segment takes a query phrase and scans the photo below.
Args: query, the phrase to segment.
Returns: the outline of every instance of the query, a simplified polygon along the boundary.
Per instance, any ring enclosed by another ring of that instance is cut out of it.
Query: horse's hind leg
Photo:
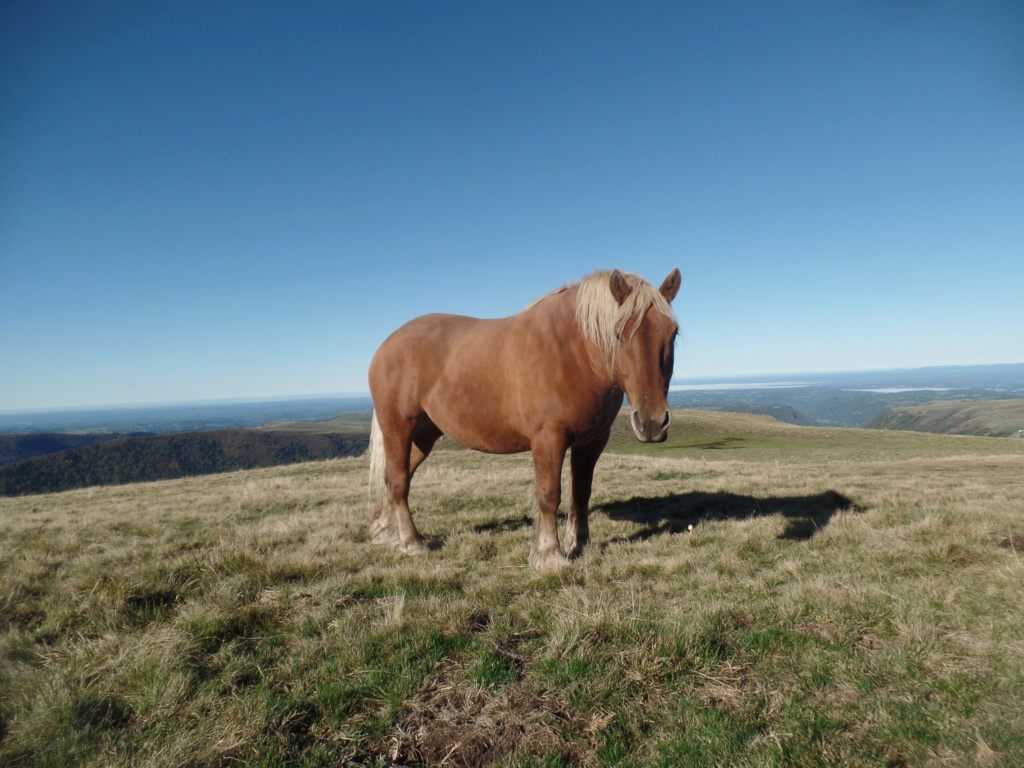
[[[429,455],[436,442],[444,433],[431,422],[426,420],[416,431],[413,436],[410,457],[410,479],[418,467]]]
[[[408,504],[408,496],[411,479],[416,469],[428,455],[441,433],[431,422],[414,425],[411,429],[402,429],[385,438],[386,463],[385,468],[386,508],[371,525],[371,535],[375,543],[385,543],[402,552],[413,554],[426,552],[427,548],[414,524]]]

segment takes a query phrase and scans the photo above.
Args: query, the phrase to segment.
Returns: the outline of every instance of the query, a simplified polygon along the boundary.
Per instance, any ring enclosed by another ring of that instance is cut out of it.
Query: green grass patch
[[[516,681],[519,677],[518,663],[506,654],[486,649],[478,658],[476,662],[467,673],[467,679],[478,685],[500,688]]]

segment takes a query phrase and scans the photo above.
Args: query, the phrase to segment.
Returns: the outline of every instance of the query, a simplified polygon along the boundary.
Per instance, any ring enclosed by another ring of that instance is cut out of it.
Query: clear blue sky
[[[365,391],[367,361],[390,330],[430,310],[499,317],[596,268],[619,267],[658,282],[677,265],[685,278],[676,306],[682,327],[677,378],[1024,361],[1024,2],[879,0],[742,2],[187,2],[6,0],[0,7],[0,410]]]

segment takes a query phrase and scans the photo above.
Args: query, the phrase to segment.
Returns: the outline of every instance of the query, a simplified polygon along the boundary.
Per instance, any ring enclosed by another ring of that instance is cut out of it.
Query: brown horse
[[[598,272],[538,299],[511,318],[483,319],[435,313],[414,319],[394,332],[376,351],[369,368],[369,383],[375,409],[371,435],[371,493],[374,509],[370,532],[373,541],[411,554],[427,551],[412,519],[407,501],[411,478],[442,434],[475,450],[496,453],[533,452],[538,533],[528,561],[536,567],[564,563],[555,521],[561,495],[561,471],[566,452],[571,449],[571,504],[566,533],[566,552],[576,558],[589,539],[588,508],[595,465],[609,438],[611,426],[622,405],[624,392],[632,406],[631,425],[640,442],[664,442],[671,417],[666,398],[673,367],[674,343],[679,328],[670,306],[680,287],[680,272],[675,268],[657,291],[641,277],[616,270]]]

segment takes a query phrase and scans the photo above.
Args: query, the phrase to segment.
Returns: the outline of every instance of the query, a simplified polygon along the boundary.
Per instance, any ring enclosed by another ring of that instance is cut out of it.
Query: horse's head
[[[619,386],[625,393],[631,405],[630,422],[637,439],[642,442],[662,442],[667,439],[671,416],[667,401],[667,394],[673,370],[675,341],[678,331],[678,325],[668,305],[677,295],[681,281],[680,270],[674,269],[665,280],[658,291],[663,301],[645,302],[637,312],[627,315],[617,330],[618,347],[614,358],[615,376]],[[609,286],[615,300],[624,308],[635,289],[618,270],[613,270],[609,277]]]

